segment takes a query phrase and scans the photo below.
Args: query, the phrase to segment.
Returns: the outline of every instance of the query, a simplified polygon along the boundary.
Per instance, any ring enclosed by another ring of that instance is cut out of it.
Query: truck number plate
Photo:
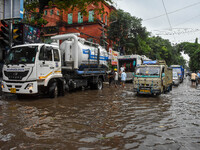
[[[10,91],[12,93],[16,93],[16,88],[11,88]]]
[[[150,93],[150,90],[140,90],[140,92],[149,93]]]

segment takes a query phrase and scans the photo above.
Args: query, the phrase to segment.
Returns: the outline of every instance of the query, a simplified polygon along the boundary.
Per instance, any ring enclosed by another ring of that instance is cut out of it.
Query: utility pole
[[[10,38],[9,44],[10,48],[12,48],[13,38],[12,39],[13,35],[12,37],[13,23],[13,0],[10,0],[11,4],[11,11],[10,9],[11,13],[10,26],[10,33],[9,31],[10,35],[9,33],[9,40]]]

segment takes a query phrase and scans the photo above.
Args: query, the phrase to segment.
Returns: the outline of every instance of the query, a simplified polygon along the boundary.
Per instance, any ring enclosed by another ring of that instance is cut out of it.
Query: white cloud
[[[171,25],[173,29],[171,31],[170,26],[166,15],[154,19],[146,20],[146,19],[155,17],[161,15],[165,14],[165,10],[163,6],[162,0],[114,0],[117,4],[117,8],[123,9],[125,12],[129,12],[132,16],[135,16],[143,19],[143,26],[147,27],[147,30],[153,33],[154,35],[158,33],[164,38],[169,39],[171,42],[176,43],[184,42],[185,41],[194,42],[197,37],[199,38],[200,36],[200,0],[164,0],[165,7],[167,11],[170,21]],[[170,31],[171,35],[167,35]],[[167,32],[163,32],[163,31],[163,30]],[[169,13],[172,12],[174,13]],[[158,30],[160,31],[155,31]],[[162,34],[165,33],[164,35]]]

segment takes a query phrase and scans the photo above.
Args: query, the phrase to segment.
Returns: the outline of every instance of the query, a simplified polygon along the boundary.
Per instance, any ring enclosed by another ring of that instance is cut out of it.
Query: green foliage
[[[133,54],[145,55],[151,59],[154,60],[160,60],[164,59],[168,65],[177,64],[183,65],[184,66],[186,62],[185,61],[181,55],[181,50],[174,46],[173,47],[169,41],[169,40],[162,39],[161,37],[149,37],[150,33],[146,31],[146,28],[142,26],[141,22],[142,20],[136,17],[131,16],[130,14],[119,9],[115,12],[111,13],[110,18],[109,18],[111,23],[109,27],[107,32],[108,36],[108,38],[116,43],[115,48],[121,47],[125,48],[125,52],[130,55]]]
[[[24,21],[25,22],[32,25],[37,25],[35,26],[41,27],[41,25],[45,25],[48,23],[47,21],[43,19],[43,13],[45,6],[46,6],[50,7],[55,6],[61,10],[68,10],[70,7],[73,11],[73,9],[78,8],[83,15],[88,15],[87,8],[88,5],[92,4],[99,7],[96,8],[95,7],[95,11],[99,11],[97,12],[102,13],[104,12],[104,8],[99,6],[99,2],[107,3],[112,3],[112,0],[38,0],[40,1],[36,1],[29,4],[30,3],[25,3],[25,9],[26,11]],[[29,18],[31,14],[32,18],[31,21]],[[39,9],[39,12],[36,11],[36,9]]]
[[[143,47],[149,47],[145,45],[145,40],[148,36],[149,33],[147,32],[145,27],[142,27],[141,20],[142,22],[142,20],[136,17],[132,16],[128,13],[123,11],[123,10],[120,9],[116,11],[111,13],[109,17],[110,23],[111,21],[110,25],[107,30],[108,38],[109,39],[115,42],[118,46],[118,47],[125,48],[125,50],[126,54],[141,53],[143,52]]]
[[[200,70],[200,44],[198,44],[197,39],[196,39],[195,43],[191,43],[185,42],[178,45],[179,51],[184,51],[184,53],[188,54],[190,58],[189,65],[191,71],[195,71]]]
[[[88,14],[87,10],[87,6],[91,4],[96,5],[94,6],[98,6],[99,4],[99,2],[105,3],[109,2],[107,3],[112,3],[112,0],[51,0],[49,3],[49,5],[56,5],[59,9],[66,10],[70,8],[73,10],[73,9],[78,8],[81,12],[82,14],[86,15]],[[102,13],[104,11],[103,7],[99,7],[95,9],[99,11],[99,13]]]

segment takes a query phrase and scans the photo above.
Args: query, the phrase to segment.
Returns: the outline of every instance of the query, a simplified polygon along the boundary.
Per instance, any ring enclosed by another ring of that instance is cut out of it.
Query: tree
[[[73,10],[74,8],[78,8],[82,13],[86,15],[88,13],[86,9],[88,5],[92,4],[96,6],[100,5],[99,4],[99,2],[106,3],[112,3],[112,0],[49,0],[49,5],[56,5],[59,9],[66,10],[70,8]],[[101,12],[104,11],[103,8],[104,7],[97,7],[100,9],[97,9]]]
[[[200,62],[199,64],[200,60],[200,43],[199,45],[196,39],[195,43],[193,43],[185,42],[178,45],[179,51],[183,51],[184,53],[188,54],[190,58],[189,65],[191,71],[195,71],[200,70]]]
[[[116,11],[111,13],[111,14],[109,17],[110,22],[111,22],[109,27],[108,28],[107,32],[108,38],[116,43],[116,47],[121,49],[125,49],[125,52],[128,54],[138,53],[142,53],[141,45],[142,46],[146,45],[145,44],[144,40],[147,38],[148,34],[145,27],[142,27],[141,20],[142,22],[142,20],[136,17],[132,16],[128,13],[123,11],[123,10],[120,9]]]
[[[58,9],[63,10],[67,10],[70,8],[73,10],[75,8],[79,9],[82,14],[87,15],[88,13],[86,9],[88,5],[92,4],[96,6],[99,6],[99,2],[106,3],[112,3],[112,0],[38,0],[40,1],[36,1],[29,3],[25,3],[25,7],[26,13],[25,22],[29,23],[30,24],[36,25],[40,27],[44,24],[44,25],[48,23],[47,21],[43,19],[43,13],[45,6],[50,6],[48,7],[56,6]],[[98,7],[95,9],[99,11],[99,13],[105,12],[104,11],[103,7]],[[30,15],[30,13],[32,18],[31,20],[29,19]]]

